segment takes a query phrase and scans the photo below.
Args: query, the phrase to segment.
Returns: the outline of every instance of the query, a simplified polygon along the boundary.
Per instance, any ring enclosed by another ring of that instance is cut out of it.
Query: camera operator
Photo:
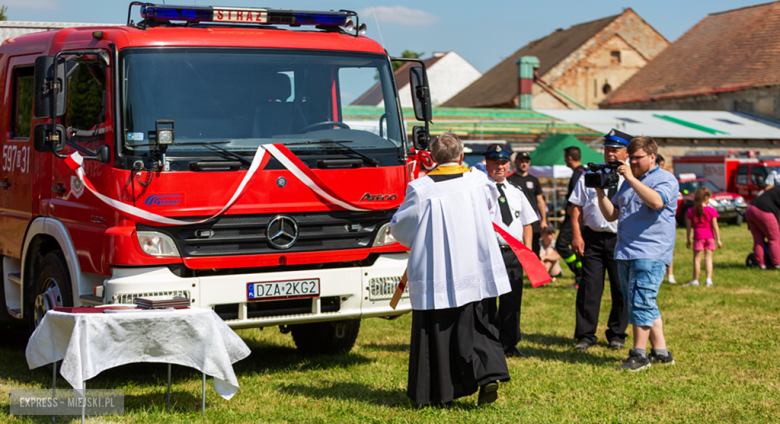
[[[629,357],[616,369],[636,371],[649,367],[653,363],[672,365],[674,361],[666,346],[661,316],[656,302],[657,294],[667,268],[671,264],[675,240],[678,182],[672,174],[659,168],[656,163],[657,145],[652,137],[634,137],[628,147],[629,165],[621,165],[617,170],[627,184],[623,184],[611,201],[603,189],[597,188],[600,209],[607,221],[619,221],[615,252],[622,289],[628,310],[629,322],[633,327],[634,348],[629,352]],[[647,355],[648,340],[653,346],[651,354]]]
[[[489,147],[485,153],[487,174],[490,179],[495,182],[499,193],[498,203],[499,207],[493,217],[494,222],[504,224],[512,236],[522,241],[528,247],[532,240],[532,223],[537,221],[537,217],[522,190],[506,179],[510,166],[510,154],[497,143]],[[497,235],[512,291],[499,297],[498,308],[497,312],[494,316],[494,324],[499,330],[499,338],[504,350],[505,356],[512,357],[526,356],[519,351],[516,346],[521,336],[520,327],[521,307],[523,291],[523,269],[517,256],[504,239]]]
[[[596,333],[600,308],[605,282],[605,272],[609,277],[612,304],[607,325],[606,337],[610,348],[622,350],[627,334],[628,316],[618,275],[617,264],[614,256],[617,237],[617,222],[607,222],[599,209],[596,188],[608,189],[607,197],[612,199],[624,180],[616,171],[617,166],[626,164],[627,146],[633,137],[614,129],[605,136],[604,149],[606,164],[602,165],[589,164],[590,170],[579,180],[569,200],[573,205],[571,221],[573,234],[572,248],[582,259],[582,280],[577,292],[576,303],[576,324],[574,336],[577,341],[575,349],[586,350],[597,341]],[[598,168],[602,168],[602,172],[598,172]]]

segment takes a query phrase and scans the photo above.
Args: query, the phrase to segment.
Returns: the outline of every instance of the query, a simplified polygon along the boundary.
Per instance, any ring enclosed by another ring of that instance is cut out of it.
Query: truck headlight
[[[373,244],[373,247],[390,245],[396,243],[396,239],[392,235],[390,232],[390,223],[387,223],[381,226],[379,230],[376,238]]]
[[[736,197],[738,198],[734,199],[733,203],[736,205],[744,204],[744,198],[742,197]]]
[[[158,232],[142,231],[138,231],[136,234],[141,248],[145,253],[151,256],[179,257],[179,253],[173,240],[167,235]]]
[[[716,207],[718,206],[718,202],[715,200],[711,198],[710,198],[708,202],[708,205],[712,207]]]

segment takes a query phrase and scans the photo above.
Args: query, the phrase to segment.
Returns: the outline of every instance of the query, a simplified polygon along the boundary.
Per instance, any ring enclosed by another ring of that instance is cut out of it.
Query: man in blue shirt
[[[672,174],[659,168],[656,164],[657,145],[651,137],[635,137],[628,146],[629,165],[622,165],[617,170],[628,184],[622,184],[616,195],[610,200],[601,189],[597,189],[600,210],[608,221],[618,221],[618,228],[615,252],[621,284],[628,309],[630,323],[633,327],[634,347],[618,370],[626,369],[636,371],[649,367],[653,363],[670,365],[675,363],[666,347],[661,317],[656,301],[657,294],[667,268],[671,264],[675,240],[675,216],[677,203],[678,183]],[[653,345],[650,355],[646,354],[648,341]]]

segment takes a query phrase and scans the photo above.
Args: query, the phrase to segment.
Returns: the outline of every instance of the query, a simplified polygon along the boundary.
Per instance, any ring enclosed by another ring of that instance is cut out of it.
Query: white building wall
[[[482,75],[478,70],[454,51],[450,51],[427,70],[433,106],[435,107],[445,102],[472,83]],[[409,83],[399,89],[399,95],[402,107],[412,107],[413,105]],[[378,106],[384,106],[382,101]]]

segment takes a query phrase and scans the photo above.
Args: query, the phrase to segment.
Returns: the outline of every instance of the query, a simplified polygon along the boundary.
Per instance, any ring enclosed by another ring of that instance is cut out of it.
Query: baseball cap
[[[509,151],[500,145],[498,144],[490,145],[484,155],[487,160],[493,160],[510,161],[511,156]]]
[[[515,160],[523,159],[527,159],[530,160],[530,154],[526,151],[521,151],[519,152],[518,152],[515,158]]]
[[[605,142],[604,140],[603,146],[614,147],[626,148],[634,137],[623,132],[619,131],[613,128],[609,133],[604,136]]]

